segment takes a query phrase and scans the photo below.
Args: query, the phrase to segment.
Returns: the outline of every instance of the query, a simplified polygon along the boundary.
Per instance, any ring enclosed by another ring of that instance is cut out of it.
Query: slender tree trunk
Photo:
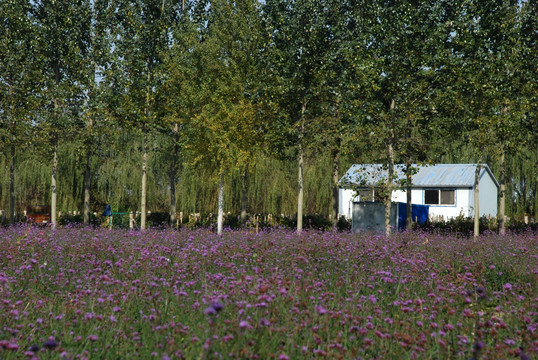
[[[14,143],[12,143],[11,146],[11,153],[10,176],[10,207],[9,222],[10,224],[14,224],[15,220],[15,174],[16,152],[16,148]]]
[[[338,222],[339,198],[339,188],[338,184],[339,178],[339,144],[340,142],[338,137],[337,143],[337,147],[333,150],[332,159],[333,157],[332,177],[333,187],[332,191],[331,208],[331,215],[332,219],[333,227],[336,227]]]
[[[242,226],[246,223],[247,216],[248,194],[248,189],[247,185],[248,177],[248,165],[245,165],[242,176],[241,177],[241,213],[240,217]]]
[[[147,173],[148,151],[148,146],[147,141],[148,143],[147,135],[144,135],[143,146],[142,167],[142,171],[141,194],[141,222],[140,229],[145,231],[146,227],[146,213],[147,191]]]
[[[57,179],[58,157],[58,137],[55,131],[53,141],[53,161],[51,175],[51,224],[53,229],[55,229],[57,225]],[[54,104],[54,117],[57,123],[54,125],[58,127],[60,105],[56,94],[55,93]],[[59,87],[60,81],[60,70],[59,63],[55,63],[54,68],[55,75],[56,89]]]
[[[303,227],[303,213],[304,191],[304,151],[303,147],[304,135],[304,118],[306,110],[306,101],[304,98],[301,111],[301,124],[299,144],[298,153],[298,195],[297,218],[297,233],[301,234]]]
[[[500,181],[499,198],[499,206],[498,221],[499,233],[504,236],[506,232],[505,225],[505,213],[506,191],[506,178],[505,157],[505,153],[503,150],[501,153],[500,164],[499,183]]]
[[[303,201],[304,193],[304,173],[303,169],[304,165],[304,158],[303,151],[301,143],[299,146],[298,169],[298,196],[297,219],[297,233],[300,234],[303,228],[303,205],[304,199]]]
[[[86,163],[84,175],[84,196],[83,215],[83,219],[84,225],[89,225],[90,219],[90,202],[91,180],[91,153],[88,148],[86,155]]]
[[[408,158],[408,160],[406,164],[406,229],[411,231],[412,227],[412,221],[413,223],[412,214],[412,187],[411,189],[412,181],[412,171],[411,167],[412,165],[410,160]]]
[[[479,160],[476,166],[475,174],[474,195],[474,230],[473,234],[475,239],[477,239],[479,235],[479,220],[480,216],[479,209],[479,183],[481,167],[481,160]]]
[[[83,219],[84,225],[89,225],[90,221],[90,205],[91,183],[91,159],[93,152],[91,146],[91,141],[88,141],[86,148],[86,164],[84,174],[84,194],[83,215]],[[88,129],[89,134],[87,135],[91,137],[93,122],[90,118],[88,121]]]
[[[391,224],[390,224],[392,204],[392,196],[394,173],[394,153],[392,143],[389,143],[388,148],[389,161],[388,166],[387,192],[385,199],[385,236],[388,237],[391,235]]]
[[[147,129],[148,128],[144,127],[144,131],[146,131],[143,138],[143,142],[142,173],[141,196],[141,224],[140,229],[145,231],[146,227],[146,223],[147,187],[147,174],[148,152],[148,138]],[[151,85],[152,81],[152,61],[148,58],[147,65],[147,76],[146,97],[145,116],[146,126],[149,126],[151,119],[151,101],[152,89]]]
[[[170,166],[169,178],[170,194],[170,227],[176,227],[177,223],[176,206],[176,188],[177,166],[177,159],[179,150],[178,137],[179,131],[179,127],[176,122],[173,127],[173,139],[174,143],[172,156]]]
[[[223,206],[224,202],[223,200],[224,196],[223,189],[223,174],[220,175],[220,176],[218,192],[218,206],[217,227],[217,233],[220,237],[222,235],[223,227],[223,219],[224,211]]]
[[[528,180],[526,179],[525,178],[523,182],[522,180],[521,199],[521,213],[524,217],[527,213],[527,188]],[[520,174],[525,174],[524,161],[520,160]],[[537,194],[534,191],[533,194]]]
[[[54,141],[53,160],[52,166],[51,187],[51,224],[54,230],[57,226],[57,179],[58,157],[58,153],[57,146],[58,148],[57,140]]]
[[[393,147],[394,135],[392,128],[391,131],[390,138],[387,145],[388,157],[388,176],[386,188],[387,193],[385,196],[385,236],[388,237],[391,235],[391,227],[390,223],[392,204],[392,191],[394,186],[393,182],[394,178],[394,151]],[[391,117],[394,117],[395,103],[393,99],[390,104],[390,109]]]
[[[339,188],[338,184],[339,178],[339,160],[341,144],[341,135],[337,133],[335,141],[335,147],[333,148],[332,155],[333,164],[332,171],[332,180],[333,184],[331,204],[331,210],[332,224],[335,229],[338,223],[339,211]],[[340,100],[338,97],[337,102],[336,111],[335,115],[336,123],[340,124],[341,120],[340,109]]]

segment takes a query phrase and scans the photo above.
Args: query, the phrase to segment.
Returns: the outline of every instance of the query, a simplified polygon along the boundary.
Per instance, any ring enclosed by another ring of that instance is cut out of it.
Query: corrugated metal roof
[[[473,187],[476,167],[476,164],[438,164],[434,165],[412,165],[418,170],[412,177],[412,187]],[[374,186],[384,183],[388,176],[387,166],[380,164],[356,164],[351,166],[345,175],[339,181],[341,187]],[[395,166],[395,183],[405,178],[405,165],[399,164]],[[482,164],[481,177],[487,172],[498,188],[498,183],[487,165]]]

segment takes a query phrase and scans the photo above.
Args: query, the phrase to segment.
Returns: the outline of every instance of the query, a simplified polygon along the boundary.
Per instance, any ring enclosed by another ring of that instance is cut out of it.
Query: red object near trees
[[[51,215],[50,206],[40,205],[36,205],[38,206],[29,206],[27,207],[27,211],[26,218],[27,216],[27,221],[33,223],[50,223],[51,219]]]

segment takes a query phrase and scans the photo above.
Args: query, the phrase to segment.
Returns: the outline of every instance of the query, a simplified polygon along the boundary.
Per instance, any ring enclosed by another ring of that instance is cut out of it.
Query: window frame
[[[444,206],[448,207],[452,206],[456,206],[456,189],[452,188],[424,188],[423,191],[423,199],[424,205],[437,206]],[[428,191],[437,191],[437,203],[427,203],[426,200],[426,192]],[[451,191],[453,194],[453,202],[451,203],[442,203],[442,192],[445,191]]]

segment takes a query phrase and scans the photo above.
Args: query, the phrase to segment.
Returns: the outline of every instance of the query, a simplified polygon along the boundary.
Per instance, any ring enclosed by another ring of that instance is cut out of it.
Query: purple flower
[[[207,315],[211,315],[211,316],[215,315],[219,312],[224,309],[224,305],[222,303],[218,302],[213,302],[209,307],[204,310],[204,314]]]
[[[88,337],[88,341],[89,340],[94,342],[98,340],[98,336],[96,335],[89,335]]]
[[[211,306],[210,306],[204,310],[204,314],[207,315],[208,315],[212,316],[217,314],[217,311]]]
[[[43,348],[47,349],[51,349],[50,350],[55,348],[59,345],[58,342],[57,342],[53,340],[49,340],[45,342],[44,341]]]
[[[11,350],[15,351],[20,349],[19,348],[18,344],[6,341],[6,342],[1,344],[1,346],[5,348],[7,350]]]
[[[242,329],[251,329],[252,327],[249,322],[245,320],[241,320],[239,324],[239,327]]]
[[[512,285],[509,283],[507,283],[503,286],[504,290],[508,291],[512,290]]]
[[[224,305],[222,303],[218,302],[213,302],[210,306],[217,312],[219,312],[224,309]]]
[[[481,287],[478,287],[476,290],[476,292],[479,298],[482,299],[486,297],[486,292],[485,288]]]
[[[327,313],[327,311],[324,307],[320,306],[316,306],[315,310],[316,310],[319,315],[323,315]]]
[[[34,353],[39,351],[41,348],[40,346],[36,345],[31,345],[28,350],[29,351],[34,352]]]
[[[473,346],[473,352],[478,352],[482,350],[484,346],[484,343],[481,341],[476,342]]]

